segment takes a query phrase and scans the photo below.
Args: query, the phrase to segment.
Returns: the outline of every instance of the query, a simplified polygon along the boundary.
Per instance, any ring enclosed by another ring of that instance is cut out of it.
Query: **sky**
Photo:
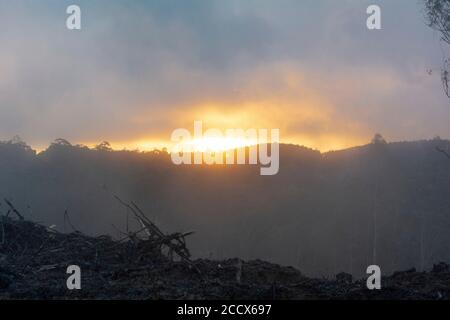
[[[150,1],[88,0],[0,0],[0,141],[18,135],[34,148],[43,149],[58,137],[92,146],[106,139],[115,148],[146,150],[169,145],[172,131],[178,128],[193,130],[194,120],[202,120],[205,128],[253,128],[280,129],[281,142],[303,145],[323,151],[335,150],[368,143],[373,135],[379,132],[389,141],[430,139],[437,135],[450,139],[450,100],[444,95],[440,79],[440,69],[446,48],[439,40],[439,35],[426,26],[422,0],[156,0]],[[380,5],[382,12],[382,30],[366,29],[366,8],[371,4]],[[66,29],[66,7],[72,4],[80,5],[82,15],[82,30]]]

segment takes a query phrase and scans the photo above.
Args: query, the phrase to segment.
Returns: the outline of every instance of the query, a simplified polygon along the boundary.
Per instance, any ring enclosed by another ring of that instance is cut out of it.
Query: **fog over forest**
[[[428,141],[386,143],[381,139],[364,146],[333,152],[323,153],[295,145],[280,145],[280,172],[274,176],[259,176],[259,166],[175,166],[166,152],[112,151],[106,142],[93,149],[72,145],[64,140],[58,140],[47,149],[38,154],[19,139],[0,143],[0,197],[10,200],[26,218],[48,225],[55,225],[59,231],[72,232],[74,228],[92,235],[109,234],[115,237],[121,236],[118,230],[135,229],[140,226],[114,196],[134,202],[164,231],[196,231],[187,240],[194,257],[260,259],[297,267],[307,275],[327,276],[345,271],[361,277],[368,264],[377,263],[386,272],[413,267],[423,270],[440,261],[450,262],[450,160],[436,148],[449,148],[450,141],[436,138]],[[2,201],[0,212],[7,215],[8,206]],[[66,210],[71,221],[64,218]]]

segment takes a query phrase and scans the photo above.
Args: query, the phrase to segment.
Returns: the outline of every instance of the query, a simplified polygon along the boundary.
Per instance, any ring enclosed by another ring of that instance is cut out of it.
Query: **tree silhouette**
[[[373,138],[372,137],[371,143],[375,145],[383,145],[387,144],[386,140],[384,138],[381,134],[377,133],[376,133]]]
[[[95,145],[95,150],[102,151],[111,151],[113,150],[109,142],[105,141],[102,142],[96,146]]]
[[[72,146],[72,145],[68,140],[61,138],[56,139],[51,145],[54,146],[64,146],[69,147],[67,146]]]
[[[441,41],[445,43],[446,45],[450,45],[450,0],[425,0],[426,15],[428,26],[435,30],[439,32],[441,36]],[[443,66],[441,72],[441,78],[445,93],[450,98],[449,78],[450,66],[450,58],[444,58]]]

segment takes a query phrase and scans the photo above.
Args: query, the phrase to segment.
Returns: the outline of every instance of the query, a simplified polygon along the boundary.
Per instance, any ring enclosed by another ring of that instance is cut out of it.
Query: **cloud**
[[[411,139],[435,136],[450,137],[448,101],[442,94],[437,71],[432,77],[426,74],[427,68],[438,69],[442,58],[437,39],[424,24],[419,4],[408,0],[379,1],[382,8],[383,31],[368,31],[365,27],[367,1],[318,1],[222,0],[100,1],[79,1],[83,18],[82,31],[74,32],[65,29],[65,9],[70,1],[33,1],[20,0],[0,4],[0,20],[4,26],[0,31],[0,137],[7,139],[18,133],[30,144],[44,145],[55,138],[63,137],[75,142],[112,141],[138,141],[169,138],[171,131],[196,117],[216,114],[216,120],[224,116],[241,123],[282,128],[287,138],[319,147],[325,145],[324,141],[343,141],[338,145],[349,145],[367,140],[376,130],[393,139]]]

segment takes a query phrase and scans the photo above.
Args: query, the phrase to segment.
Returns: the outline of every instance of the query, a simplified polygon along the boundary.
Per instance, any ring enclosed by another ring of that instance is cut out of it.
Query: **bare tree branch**
[[[450,153],[446,151],[439,147],[436,147],[436,150],[441,153],[445,155],[449,160],[450,158]]]
[[[450,45],[450,0],[425,0],[425,5],[427,22],[428,26],[437,31],[440,35],[442,41],[449,45]],[[450,59],[444,59],[443,66],[441,72],[441,78],[445,94],[450,98]]]

